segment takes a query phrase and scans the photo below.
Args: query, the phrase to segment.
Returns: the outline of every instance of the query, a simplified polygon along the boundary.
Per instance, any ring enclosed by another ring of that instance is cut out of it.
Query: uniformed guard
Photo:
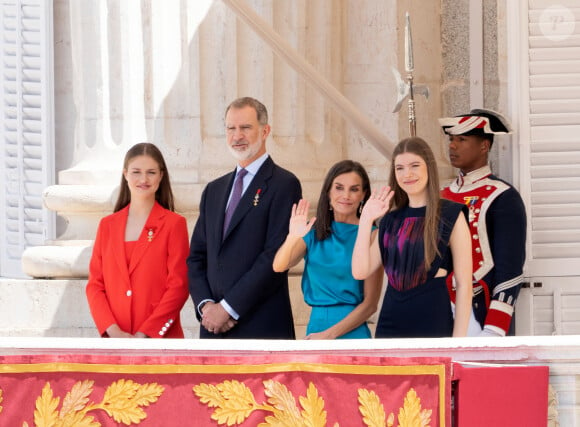
[[[523,279],[523,267],[525,260],[526,226],[526,214],[524,205],[519,193],[513,186],[493,175],[488,162],[488,155],[494,140],[494,135],[512,133],[507,120],[498,113],[490,110],[474,109],[468,113],[453,117],[439,119],[439,123],[449,138],[449,156],[452,166],[459,169],[458,177],[447,187],[442,190],[442,197],[466,204],[469,210],[469,224],[472,237],[473,273],[473,311],[478,324],[472,335],[487,336],[502,336],[515,334],[512,319],[515,305]],[[448,283],[452,302],[454,299],[453,279],[449,276]]]

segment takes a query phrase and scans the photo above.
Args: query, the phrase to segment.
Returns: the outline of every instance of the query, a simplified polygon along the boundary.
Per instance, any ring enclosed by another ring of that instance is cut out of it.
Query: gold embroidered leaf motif
[[[259,424],[258,427],[303,427],[306,425],[303,421],[295,419],[295,418],[278,410],[275,410],[275,416],[267,416],[264,421],[266,421]]]
[[[116,422],[128,425],[132,423],[139,424],[142,420],[146,418],[146,413],[130,400],[116,401],[102,407]]]
[[[86,380],[75,383],[71,390],[65,395],[60,412],[60,417],[61,419],[65,417],[70,413],[79,411],[85,408],[89,400],[88,396],[92,393],[93,389],[94,381],[89,380]]]
[[[148,406],[152,403],[155,403],[164,391],[164,387],[159,385],[155,383],[147,383],[140,386],[137,390],[135,395],[132,400],[136,404],[140,406]]]
[[[101,427],[101,424],[99,422],[95,422],[93,417],[86,414],[86,410],[80,410],[82,411],[68,413],[61,421],[58,425],[58,427]]]
[[[217,385],[217,388],[224,399],[229,400],[233,400],[239,402],[241,406],[245,406],[249,407],[257,405],[256,404],[252,391],[244,384],[236,380],[228,381],[227,380],[222,383]]]
[[[375,392],[364,389],[359,389],[358,394],[359,410],[363,417],[363,422],[369,427],[384,427],[386,424],[386,417],[384,408],[379,398]]]
[[[276,409],[282,412],[291,419],[301,421],[301,416],[296,404],[296,400],[290,391],[284,385],[279,382],[271,380],[267,380],[263,382],[265,387],[265,393],[268,398],[268,402]]]
[[[244,384],[238,381],[225,381],[215,386],[224,399],[211,416],[212,419],[216,420],[220,424],[226,424],[229,426],[242,423],[251,413],[257,407],[252,391]]]
[[[312,382],[310,382],[307,391],[306,397],[301,396],[298,398],[303,409],[302,414],[304,421],[304,425],[307,427],[322,427],[326,426],[327,418],[327,414],[324,408],[324,400],[319,396],[316,388]]]
[[[131,399],[135,394],[139,386],[140,385],[130,380],[119,379],[121,380],[114,382],[109,386],[105,392],[103,399],[103,403],[106,403],[116,401],[126,401]]]
[[[394,414],[392,413],[390,413],[387,419],[387,427],[392,427],[394,424]]]
[[[130,380],[124,380],[122,379],[111,384],[106,390],[102,404],[98,406],[103,409],[117,422],[127,425],[140,423],[147,415],[140,406],[155,402],[164,389],[161,386],[152,393],[149,392],[149,384],[141,385]],[[144,400],[144,395],[149,397]],[[147,391],[142,392],[143,388]]]
[[[100,423],[94,420],[93,416],[87,415],[88,412],[100,409],[106,411],[108,415],[112,416],[116,422],[127,425],[140,423],[147,416],[140,406],[147,406],[156,401],[163,392],[164,388],[155,383],[141,385],[129,380],[120,380],[111,384],[107,389],[101,403],[89,402],[89,396],[93,391],[94,382],[89,380],[76,382],[69,392],[65,395],[60,413],[57,410],[60,398],[54,397],[49,382],[45,385],[40,396],[36,399],[36,408],[34,414],[35,427],[101,427]],[[23,427],[28,425],[24,422]]]
[[[399,411],[398,417],[399,427],[429,427],[431,411],[422,410],[420,399],[417,395],[415,390],[412,388],[408,391],[404,401],[404,405]]]
[[[423,409],[420,414],[421,420],[421,426],[429,426],[430,420],[432,414],[432,410],[431,409],[427,410],[428,409]]]
[[[36,427],[51,427],[57,425],[58,413],[56,409],[60,401],[59,397],[53,398],[53,393],[49,383],[47,382],[42,390],[41,396],[38,397],[36,401],[36,407],[34,413],[34,421]]]
[[[266,405],[260,408],[272,412],[273,416],[267,416],[265,419],[265,423],[259,424],[259,427],[267,427],[274,426],[278,427],[282,426],[287,427],[303,427],[312,425],[307,420],[301,417],[302,416],[297,417],[295,413],[291,412],[286,412],[269,405]],[[325,427],[325,425],[320,426]]]
[[[218,388],[214,385],[206,384],[202,383],[193,387],[194,393],[199,397],[201,402],[208,405],[210,407],[214,407],[223,406],[224,400]]]

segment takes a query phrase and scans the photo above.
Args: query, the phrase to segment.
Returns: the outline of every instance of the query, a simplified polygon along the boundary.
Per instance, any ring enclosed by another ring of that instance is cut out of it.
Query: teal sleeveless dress
[[[353,279],[351,266],[352,254],[358,230],[358,225],[339,223],[333,221],[331,225],[331,236],[321,241],[317,240],[314,229],[310,231],[303,239],[307,247],[302,284],[302,289],[305,302],[313,308],[307,328],[307,334],[324,331],[344,318],[364,300],[364,281]],[[370,331],[366,323],[338,338],[371,338]]]

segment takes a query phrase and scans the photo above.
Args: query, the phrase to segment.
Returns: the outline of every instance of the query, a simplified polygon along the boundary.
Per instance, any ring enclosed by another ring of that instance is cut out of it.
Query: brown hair
[[[393,189],[394,193],[390,203],[390,209],[394,208],[398,209],[409,205],[409,199],[407,193],[399,186],[396,179],[395,166],[395,161],[397,156],[404,153],[412,153],[422,158],[426,164],[428,177],[427,188],[427,199],[423,237],[424,241],[424,254],[426,271],[428,271],[435,257],[439,252],[437,248],[438,238],[438,228],[440,216],[440,200],[439,179],[437,165],[432,151],[428,144],[422,139],[417,137],[412,137],[401,140],[394,149],[391,162],[391,167],[389,179],[389,185]]]
[[[259,101],[254,98],[250,97],[241,97],[231,102],[228,106],[225,111],[224,118],[226,117],[228,112],[231,108],[238,109],[243,108],[247,106],[252,107],[256,111],[258,123],[262,126],[268,124],[268,113],[266,107]]]
[[[362,205],[368,200],[371,194],[370,181],[367,173],[363,166],[359,163],[351,160],[343,160],[333,165],[328,172],[325,178],[321,191],[318,203],[317,210],[316,221],[314,225],[316,236],[318,240],[323,240],[330,236],[331,232],[331,224],[334,218],[334,213],[330,209],[329,193],[332,185],[336,177],[347,173],[354,172],[358,174],[362,181],[362,190],[365,194]],[[357,216],[360,216],[359,212],[357,210]]]
[[[152,143],[143,142],[135,145],[129,149],[125,156],[123,167],[123,171],[127,170],[129,162],[134,158],[142,155],[151,157],[157,163],[162,174],[161,181],[155,195],[156,201],[166,209],[174,211],[174,199],[171,187],[169,175],[164,159],[160,150]],[[130,191],[123,172],[121,179],[119,195],[114,208],[114,212],[121,210],[129,204],[131,200]]]

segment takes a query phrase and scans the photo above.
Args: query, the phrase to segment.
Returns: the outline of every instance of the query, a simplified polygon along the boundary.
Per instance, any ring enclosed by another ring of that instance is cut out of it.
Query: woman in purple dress
[[[379,338],[396,337],[455,337],[466,336],[471,310],[471,240],[467,223],[467,208],[463,205],[440,198],[437,165],[429,145],[420,138],[413,137],[402,140],[396,147],[392,157],[389,186],[373,193],[362,211],[352,262],[353,276],[360,280],[365,279],[378,266],[382,264],[387,275],[388,285],[381,310],[375,336]],[[457,292],[454,318],[445,279],[452,269],[455,273]],[[379,228],[379,233],[372,237],[372,223],[383,215]]]

